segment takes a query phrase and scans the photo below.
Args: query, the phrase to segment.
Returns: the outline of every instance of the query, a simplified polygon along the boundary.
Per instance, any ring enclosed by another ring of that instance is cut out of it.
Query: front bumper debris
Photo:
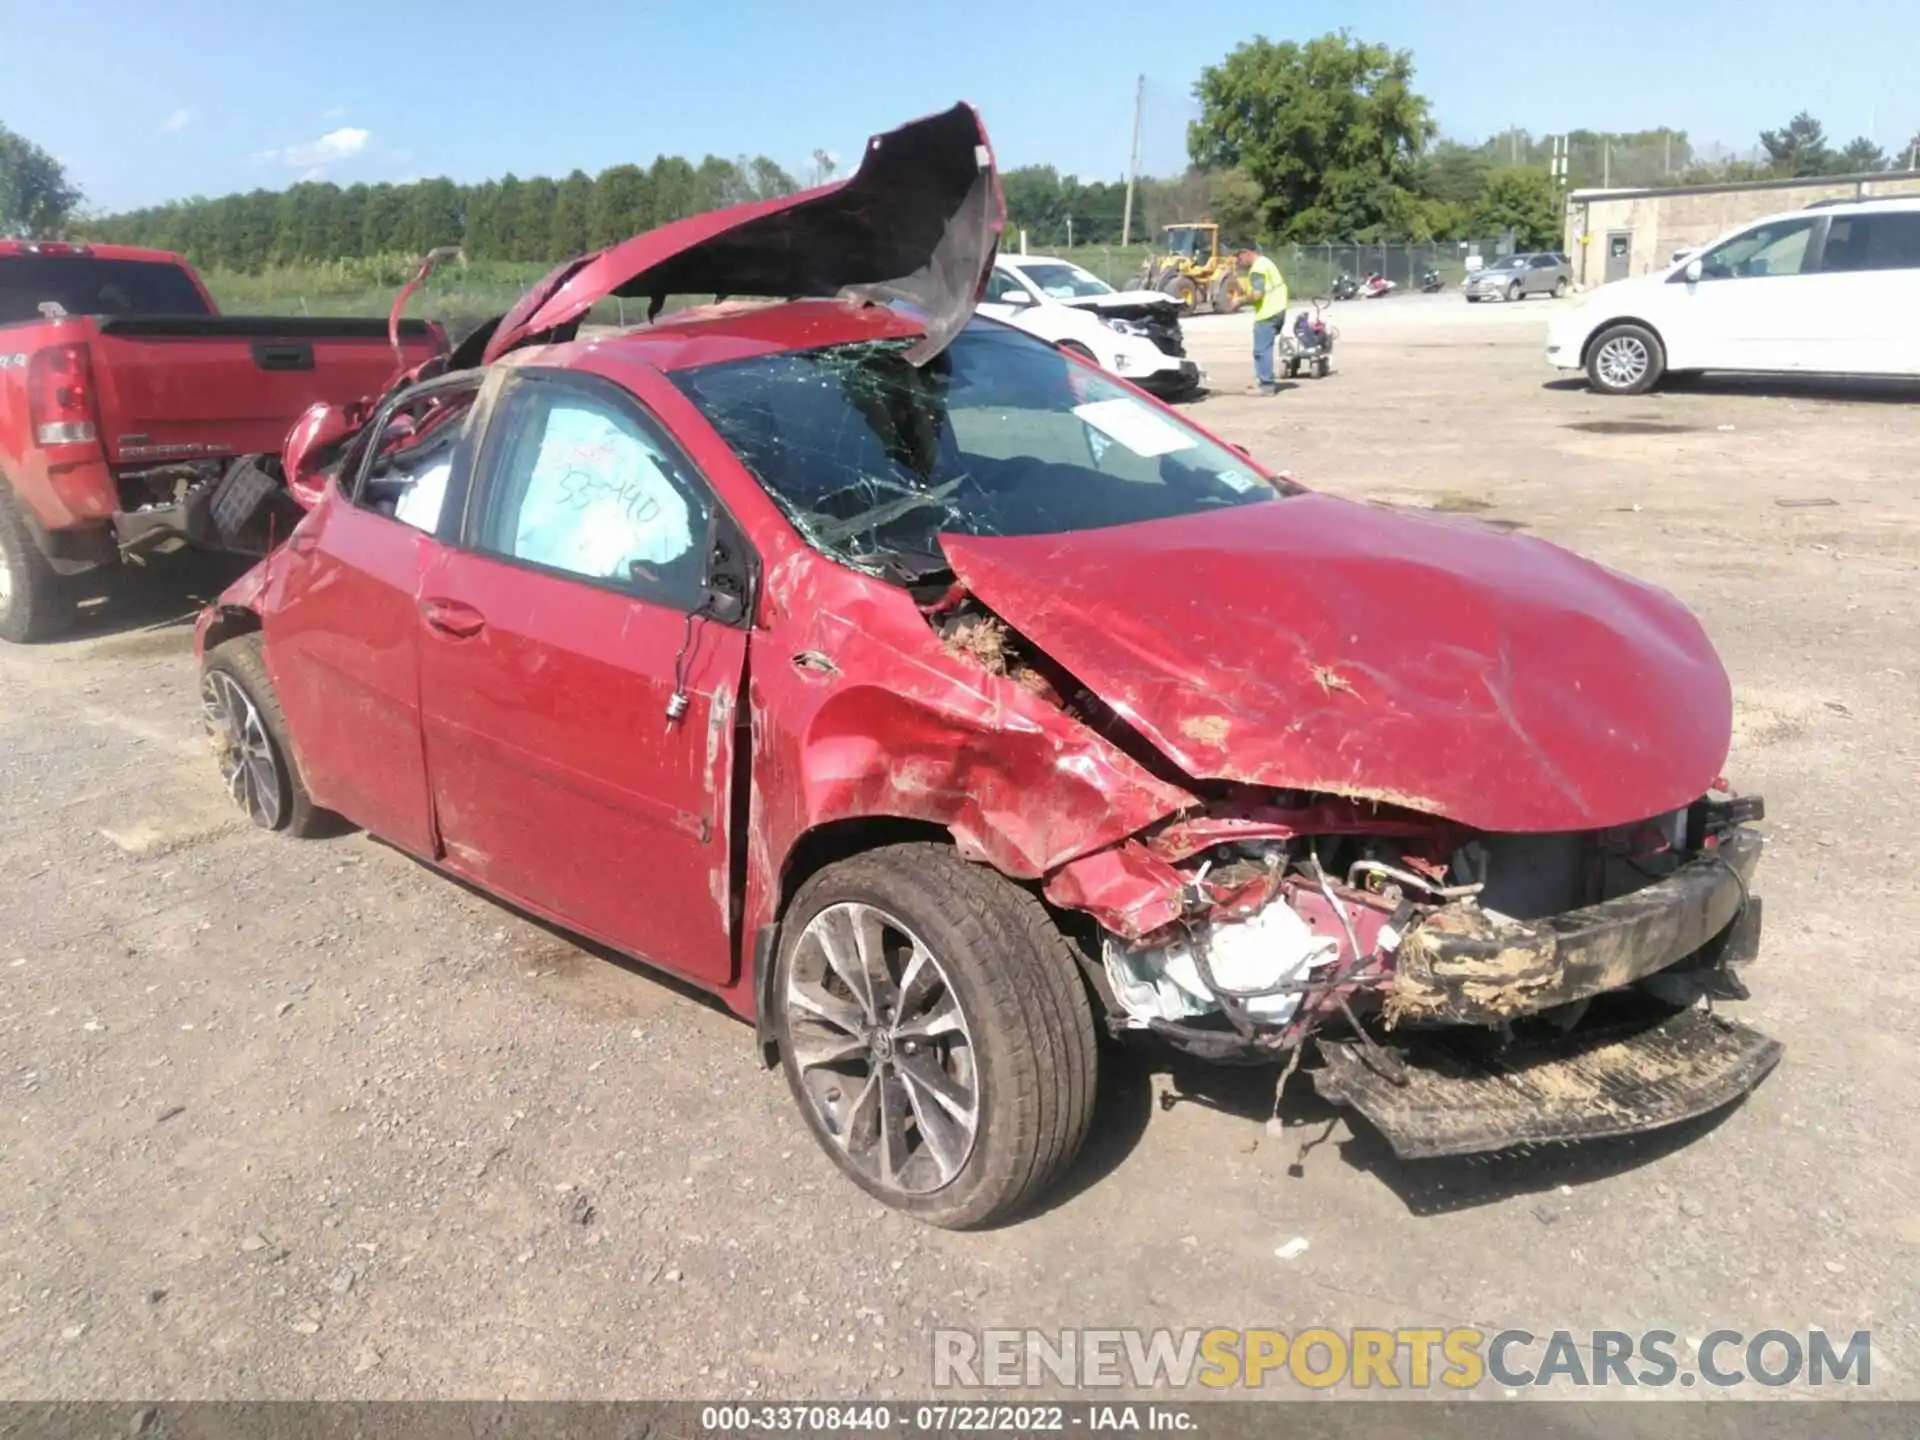
[[[1399,1053],[1401,1076],[1379,1074],[1358,1040],[1321,1041],[1324,1068],[1312,1073],[1321,1097],[1356,1109],[1381,1131],[1398,1157],[1409,1159],[1488,1152],[1521,1146],[1631,1134],[1661,1128],[1710,1112],[1747,1094],[1775,1067],[1783,1052],[1779,1041],[1700,1009],[1688,1009],[1652,1026],[1604,1028],[1486,1051],[1484,1035],[1454,1030],[1423,1033]]]
[[[1533,922],[1510,920],[1467,905],[1444,907],[1408,935],[1398,951],[1396,975],[1384,1005],[1388,1023],[1427,1022],[1491,1025],[1613,990],[1666,968],[1704,947],[1731,924],[1748,900],[1748,886],[1764,845],[1759,832],[1740,826],[1724,832],[1715,849],[1639,891]]]
[[[1182,398],[1204,387],[1204,375],[1197,363],[1190,360],[1182,360],[1175,366],[1162,368],[1138,377],[1135,381],[1142,389],[1160,398]]]

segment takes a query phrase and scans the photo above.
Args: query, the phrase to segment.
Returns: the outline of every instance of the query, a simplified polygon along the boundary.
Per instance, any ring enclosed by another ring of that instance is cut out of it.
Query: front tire
[[[1068,943],[1036,897],[991,869],[965,861],[948,846],[920,842],[884,847],[825,868],[801,888],[783,921],[773,992],[773,1028],[790,1088],[816,1139],[845,1174],[882,1203],[943,1228],[976,1228],[1006,1219],[1034,1201],[1062,1176],[1083,1144],[1092,1115],[1097,1077],[1093,1016]]]
[[[0,475],[0,639],[14,643],[34,643],[55,637],[73,621],[74,609],[64,581],[41,550],[7,481]]]
[[[1184,309],[1190,311],[1196,307],[1200,298],[1200,289],[1191,277],[1180,273],[1176,273],[1169,276],[1160,287],[1164,293],[1174,300]]]
[[[256,631],[225,642],[208,654],[202,668],[202,698],[205,723],[222,779],[235,802],[257,827],[303,838],[330,833],[336,817],[315,805],[306,789],[288,741],[285,718],[262,658],[261,639]]]
[[[1552,294],[1555,299],[1564,298],[1570,288],[1568,280],[1564,277],[1560,277],[1556,281],[1552,290]]]
[[[1639,395],[1657,384],[1665,370],[1664,349],[1658,337],[1650,330],[1638,324],[1624,323],[1608,327],[1593,338],[1588,350],[1586,368],[1591,387],[1600,393],[1612,395]]]
[[[1516,302],[1525,298],[1524,288],[1519,280],[1510,283],[1507,289],[1505,298],[1510,302]]]

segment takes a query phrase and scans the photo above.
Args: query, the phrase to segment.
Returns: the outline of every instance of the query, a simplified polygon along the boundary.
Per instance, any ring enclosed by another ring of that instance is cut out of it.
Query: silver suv
[[[1564,296],[1571,287],[1570,267],[1566,257],[1554,252],[1530,252],[1503,257],[1469,275],[1462,289],[1470,304],[1491,297],[1507,300],[1519,300],[1535,294],[1549,294],[1556,297]]]

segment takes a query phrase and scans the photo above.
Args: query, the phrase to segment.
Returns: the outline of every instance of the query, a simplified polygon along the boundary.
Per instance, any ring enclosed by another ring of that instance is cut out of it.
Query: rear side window
[[[56,305],[63,314],[99,316],[204,316],[213,312],[183,268],[167,262],[103,259],[91,256],[13,255],[0,258],[0,325],[45,319],[44,305]]]
[[[1825,271],[1859,271],[1909,269],[1920,269],[1920,211],[1840,216],[1832,218],[1820,266]]]

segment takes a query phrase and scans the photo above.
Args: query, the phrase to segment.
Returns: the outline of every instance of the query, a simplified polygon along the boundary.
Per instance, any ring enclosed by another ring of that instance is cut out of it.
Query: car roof
[[[1063,257],[1030,254],[1020,255],[1000,254],[996,261],[1013,268],[1022,268],[1029,265],[1052,264],[1072,265],[1079,269],[1078,263]]]
[[[1815,209],[1835,213],[1856,213],[1901,212],[1920,209],[1920,196],[1892,196],[1888,197],[1872,197],[1855,200],[1824,200],[1814,202],[1798,211],[1781,212],[1785,214],[1798,214],[1805,210]]]
[[[856,300],[809,299],[774,303],[733,303],[694,308],[661,317],[656,323],[584,339],[544,352],[535,363],[566,364],[591,352],[630,357],[662,371],[675,372],[708,365],[860,342],[917,339],[926,333],[923,324],[899,308]]]
[[[184,265],[181,255],[156,249],[81,241],[45,241],[0,239],[0,257],[47,254],[53,256],[76,255],[89,258],[140,261]]]

